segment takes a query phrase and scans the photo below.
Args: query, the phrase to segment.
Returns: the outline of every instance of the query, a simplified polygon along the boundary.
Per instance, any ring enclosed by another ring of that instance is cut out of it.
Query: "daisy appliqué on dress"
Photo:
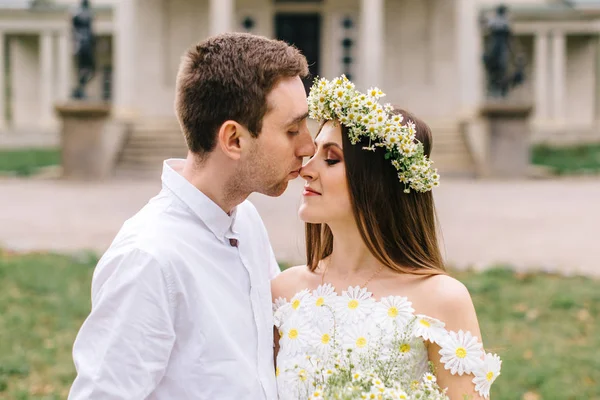
[[[312,291],[307,289],[298,292],[290,301],[280,298],[273,305],[275,325],[279,331],[279,352],[277,358],[277,380],[280,400],[309,398],[310,394],[303,389],[311,386],[308,377],[316,359],[319,363],[331,360],[332,368],[341,355],[339,349],[350,350],[358,355],[373,349],[382,357],[394,351],[399,352],[410,361],[411,370],[405,371],[407,381],[418,379],[428,372],[428,359],[426,341],[440,345],[441,364],[454,375],[472,374],[476,392],[488,399],[491,385],[500,374],[502,360],[497,355],[486,353],[478,339],[469,332],[460,332],[447,331],[443,322],[428,316],[416,314],[411,302],[404,296],[389,296],[376,301],[365,287],[350,287],[339,296],[331,284],[325,284]]]

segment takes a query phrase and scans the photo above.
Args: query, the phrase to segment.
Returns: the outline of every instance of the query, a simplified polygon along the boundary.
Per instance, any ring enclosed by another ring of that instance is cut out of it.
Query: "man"
[[[74,360],[78,374],[70,393],[69,399],[178,399],[273,399],[277,397],[273,367],[271,298],[269,282],[279,271],[263,224],[256,210],[246,199],[253,191],[276,197],[283,193],[289,180],[297,177],[303,157],[314,155],[314,145],[307,128],[308,108],[302,78],[308,74],[307,61],[298,50],[282,42],[252,35],[231,33],[212,37],[189,50],[182,60],[177,78],[175,109],[189,149],[187,160],[165,160],[162,178],[163,190],[124,225],[96,268],[92,284],[92,311],[80,330],[74,346]]]

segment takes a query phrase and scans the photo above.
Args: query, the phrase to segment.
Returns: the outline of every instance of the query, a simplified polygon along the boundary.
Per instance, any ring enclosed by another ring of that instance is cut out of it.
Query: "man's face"
[[[305,90],[302,82],[299,77],[281,79],[274,87],[267,97],[268,110],[263,120],[262,129],[258,137],[253,141],[252,146],[242,165],[242,173],[251,192],[256,192],[271,196],[280,196],[287,187],[288,181],[297,177],[302,166],[303,157],[311,157],[315,151],[314,143],[307,126],[308,107]]]

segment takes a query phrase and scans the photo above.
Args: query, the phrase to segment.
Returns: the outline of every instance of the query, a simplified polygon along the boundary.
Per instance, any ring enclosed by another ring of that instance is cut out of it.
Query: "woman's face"
[[[316,224],[323,223],[330,225],[338,221],[345,223],[353,218],[352,210],[347,182],[342,145],[342,132],[340,124],[330,121],[325,124],[315,140],[317,148],[315,155],[302,167],[300,174],[306,182],[303,193],[303,198],[299,210],[299,216],[304,222]]]

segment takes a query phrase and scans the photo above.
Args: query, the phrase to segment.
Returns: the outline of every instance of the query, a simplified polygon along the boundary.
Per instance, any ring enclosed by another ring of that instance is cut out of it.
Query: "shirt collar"
[[[163,187],[168,189],[176,196],[193,212],[197,215],[219,240],[224,240],[226,233],[232,229],[238,208],[233,209],[230,216],[212,200],[182,176],[178,171],[183,168],[185,160],[181,159],[166,159],[163,164],[163,169],[161,178]]]

